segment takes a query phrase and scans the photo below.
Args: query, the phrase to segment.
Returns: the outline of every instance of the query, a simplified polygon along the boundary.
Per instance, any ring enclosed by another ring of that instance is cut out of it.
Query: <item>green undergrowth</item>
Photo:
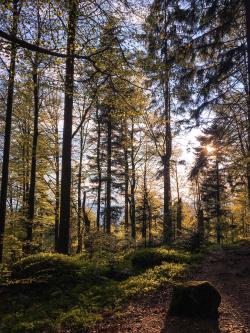
[[[108,261],[106,257],[89,259],[86,254],[71,257],[57,254],[45,254],[33,255],[21,260],[9,268],[10,274],[6,274],[5,280],[1,279],[0,294],[1,299],[0,306],[0,332],[12,333],[57,332],[62,331],[75,332],[88,332],[88,328],[102,318],[102,313],[108,311],[119,312],[127,301],[132,298],[144,295],[157,289],[164,283],[173,282],[188,275],[200,257],[191,253],[161,247],[137,250],[126,254],[120,253]]]

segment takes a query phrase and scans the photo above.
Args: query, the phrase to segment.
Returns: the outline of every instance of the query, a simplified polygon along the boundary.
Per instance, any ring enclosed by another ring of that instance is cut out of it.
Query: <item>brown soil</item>
[[[129,332],[138,333],[250,333],[250,246],[245,246],[240,249],[225,249],[214,252],[206,257],[200,266],[198,271],[192,278],[198,280],[208,280],[218,289],[222,296],[222,300],[219,311],[219,316],[218,320],[199,320],[171,317],[167,315],[169,304],[171,299],[172,285],[166,285],[160,289],[153,293],[135,301],[131,301],[124,309],[122,317],[118,318],[111,314],[107,314],[102,322],[99,323],[90,333],[125,333]]]

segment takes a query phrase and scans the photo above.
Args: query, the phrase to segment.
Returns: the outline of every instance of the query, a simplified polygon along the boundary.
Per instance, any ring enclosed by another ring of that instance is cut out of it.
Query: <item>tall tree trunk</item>
[[[22,140],[22,212],[25,217],[26,205],[26,160],[25,156],[26,148],[26,140]],[[24,136],[24,133],[23,134]]]
[[[163,162],[164,168],[163,172],[164,178],[164,216],[163,221],[164,225],[163,227],[164,237],[164,241],[169,245],[172,241],[173,236],[172,227],[171,204],[171,192],[170,169],[170,163],[172,152],[172,143],[171,126],[170,122],[171,120],[170,109],[169,76],[169,63],[167,53],[168,49],[167,40],[167,2],[168,1],[164,0],[164,45],[163,49],[164,59],[163,87],[164,93],[164,104],[165,136],[165,153],[163,157]]]
[[[5,127],[4,146],[3,151],[2,174],[1,188],[0,199],[0,263],[2,262],[3,256],[3,246],[5,226],[6,214],[7,188],[8,189],[9,166],[10,146],[11,135],[12,119],[13,100],[14,86],[15,73],[16,61],[16,45],[13,41],[11,44],[11,50],[9,72],[8,84],[7,101],[6,110]],[[12,36],[15,37],[17,33],[18,21],[19,12],[18,11],[18,0],[13,0],[13,7],[12,30]]]
[[[148,240],[149,246],[152,246],[153,244],[152,226],[152,210],[149,200],[148,201],[148,227],[149,233]]]
[[[101,203],[101,197],[102,183],[102,179],[101,160],[100,152],[101,140],[101,128],[100,119],[98,113],[98,107],[96,110],[96,115],[98,127],[97,132],[97,165],[98,179],[97,198],[97,204],[96,223],[96,227],[99,232],[100,229],[100,223]]]
[[[29,185],[30,176],[30,172],[31,154],[31,139],[30,141],[31,135],[31,125],[30,121],[31,117],[31,115],[30,113],[26,124],[26,147],[25,155],[26,165],[26,182],[25,187],[26,193],[25,198],[26,196],[25,209],[25,216],[27,216],[27,212],[29,193],[29,189],[30,183]]]
[[[33,71],[32,75],[33,83],[34,110],[33,130],[32,153],[31,165],[30,178],[30,182],[28,199],[27,218],[27,249],[26,247],[27,252],[30,252],[30,246],[32,242],[33,236],[33,225],[35,206],[35,198],[36,176],[37,156],[38,132],[39,107],[39,90],[38,67],[38,53],[36,53],[33,65]],[[38,47],[39,43],[40,36],[38,38]],[[40,34],[40,32],[37,33]]]
[[[129,173],[128,154],[128,128],[127,119],[125,119],[124,124],[124,152],[125,174],[124,173],[125,181],[125,194],[124,198],[125,214],[125,234],[126,238],[128,236],[129,226]],[[127,117],[126,114],[125,117]]]
[[[105,183],[105,189],[104,204],[104,208],[103,212],[104,210],[103,223],[103,231],[105,234],[106,230],[106,219],[107,213],[106,215],[107,203],[107,180]]]
[[[198,236],[199,248],[204,242],[205,231],[204,228],[204,216],[203,209],[200,207],[199,207],[197,215],[198,219]]]
[[[147,200],[147,156],[146,159],[144,167],[143,184],[143,203],[142,222],[142,238],[144,242],[144,245],[146,248],[147,244],[147,209],[148,205]],[[147,151],[146,154],[147,155]]]
[[[178,198],[177,205],[176,219],[177,235],[179,238],[182,234],[182,220],[183,216],[182,211],[182,199],[180,198]]]
[[[79,160],[78,179],[78,194],[77,221],[77,238],[78,242],[77,247],[77,253],[81,253],[82,251],[82,226],[82,204],[81,200],[82,182],[82,174],[83,154],[83,145],[84,147],[83,138],[83,128],[81,125],[80,132],[80,153]]]
[[[66,64],[65,87],[64,116],[63,141],[62,152],[61,194],[60,199],[61,200],[60,207],[60,219],[58,243],[58,252],[65,254],[70,254],[70,229],[71,195],[71,161],[72,139],[73,98],[74,88],[74,58],[76,27],[78,3],[78,0],[68,0],[69,9],[67,33],[67,53]]]
[[[176,160],[175,173],[176,180],[177,196],[177,207],[176,218],[177,236],[180,237],[182,233],[182,201],[180,195],[179,184],[178,171],[177,162]]]
[[[197,218],[198,240],[198,245],[200,248],[202,244],[203,245],[205,237],[205,232],[204,217],[204,213],[201,204],[201,197],[199,181],[198,175],[195,180],[196,189],[197,199]]]
[[[83,194],[82,207],[83,216],[84,232],[84,245],[85,249],[89,252],[90,256],[92,256],[93,248],[93,244],[89,238],[90,228],[90,221],[88,217],[88,215],[86,209],[86,192],[85,190]]]
[[[163,169],[164,185],[164,239],[167,244],[171,244],[173,238],[171,206],[171,191],[170,168],[170,162],[172,151],[172,142],[171,133],[170,120],[169,103],[168,82],[166,82],[165,89],[165,147],[165,154],[163,157],[163,165],[164,171]]]
[[[136,232],[135,209],[135,188],[136,184],[135,171],[135,162],[134,143],[134,122],[132,117],[131,139],[131,200],[130,207],[131,215],[130,213],[131,225],[131,236],[135,241],[136,239]]]
[[[83,218],[85,233],[88,235],[90,231],[90,220],[89,220],[86,208],[86,199],[87,201],[86,191],[84,191],[83,195],[82,208],[83,214]]]
[[[217,153],[216,155],[216,194],[216,218],[217,220],[216,225],[216,229],[217,243],[220,244],[222,236],[221,233],[221,210],[220,191],[220,180],[219,167],[219,163]]]
[[[110,234],[111,230],[111,184],[112,180],[111,175],[111,165],[112,159],[111,161],[112,155],[111,157],[112,151],[112,127],[111,112],[109,111],[107,123],[107,179],[106,198],[106,233]]]
[[[56,185],[55,194],[55,229],[54,246],[56,252],[58,250],[58,246],[59,226],[59,219],[60,199],[60,156],[59,139],[58,120],[58,116],[56,120],[55,135],[55,172],[56,182],[55,187]]]
[[[247,176],[248,196],[248,212],[250,216],[250,2],[249,0],[245,0],[246,23],[246,27],[247,45],[247,56],[248,62],[247,62],[248,82],[248,86],[247,107],[247,111],[248,109],[247,116],[248,121],[247,124],[248,132],[248,136],[247,165]]]

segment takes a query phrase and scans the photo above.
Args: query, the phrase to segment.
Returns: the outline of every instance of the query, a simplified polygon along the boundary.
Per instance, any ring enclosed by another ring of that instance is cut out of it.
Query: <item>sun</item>
[[[206,151],[210,154],[214,152],[215,151],[215,147],[211,144],[209,144],[205,146]]]

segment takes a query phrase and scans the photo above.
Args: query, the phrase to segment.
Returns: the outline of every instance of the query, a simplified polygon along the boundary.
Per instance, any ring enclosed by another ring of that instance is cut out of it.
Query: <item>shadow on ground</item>
[[[161,333],[220,333],[219,324],[218,319],[203,319],[187,318],[183,318],[171,316],[167,316],[164,327],[161,331]]]

